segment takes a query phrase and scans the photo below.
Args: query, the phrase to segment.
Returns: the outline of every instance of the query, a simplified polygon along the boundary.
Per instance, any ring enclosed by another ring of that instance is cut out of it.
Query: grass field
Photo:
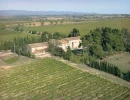
[[[91,21],[79,23],[68,24],[58,25],[41,26],[39,27],[28,27],[24,29],[28,30],[32,30],[43,31],[47,31],[52,33],[56,32],[60,32],[64,34],[68,34],[73,30],[71,29],[75,28],[79,29],[81,35],[83,35],[89,33],[91,29],[92,30],[95,29],[97,27],[107,27],[105,26],[113,28],[118,28],[120,29],[124,27],[125,28],[126,28],[130,29],[130,19],[121,19],[119,20],[109,20],[93,21],[93,22]]]
[[[18,38],[16,37],[27,37],[25,36],[32,37],[39,37],[37,35],[27,34],[29,33],[24,33],[12,30],[0,30],[0,43],[2,38],[3,41],[11,41],[15,38],[14,37]]]
[[[130,100],[130,89],[126,87],[118,85],[100,77],[80,70],[73,67],[71,67],[61,62],[57,61],[53,59],[45,58],[47,59],[40,60],[31,64],[12,68],[7,70],[1,69],[0,72],[0,100],[55,100],[91,100],[95,99],[100,100]]]
[[[123,71],[123,72],[127,72],[130,71],[130,53],[122,53],[124,54],[119,54],[103,59],[110,63],[115,65],[119,67],[119,69]]]
[[[7,63],[7,64],[11,64],[16,62],[20,59],[19,58],[15,56],[15,57],[10,58],[6,60],[3,61]]]
[[[64,24],[62,25],[50,25],[46,26],[32,27],[26,27],[23,29],[28,30],[44,31],[52,32],[50,33],[59,32],[60,32],[64,34],[68,34],[67,35],[71,32],[73,28],[75,28],[79,29],[81,36],[83,36],[85,34],[89,33],[89,31],[95,29],[97,27],[106,27],[106,26],[114,28],[119,28],[121,29],[123,27],[130,29],[130,19],[122,19],[118,20],[110,20],[94,21],[93,22],[91,21],[79,23]],[[0,39],[2,38],[3,41],[8,40],[12,41],[14,38],[15,37],[24,37],[28,35],[29,37],[32,36],[37,37],[37,35],[34,35],[25,33],[21,33],[16,31],[2,30],[0,32]],[[10,22],[3,21],[3,23],[9,24],[13,23],[12,21]],[[18,22],[13,22],[16,23]],[[19,23],[21,23],[20,21]],[[1,22],[2,24],[2,21]]]

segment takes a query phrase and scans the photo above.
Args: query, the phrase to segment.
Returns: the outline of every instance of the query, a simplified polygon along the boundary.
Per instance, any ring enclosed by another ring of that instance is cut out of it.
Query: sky
[[[36,11],[68,11],[81,12],[92,13],[109,14],[130,14],[130,0],[0,0],[0,10],[19,10]]]

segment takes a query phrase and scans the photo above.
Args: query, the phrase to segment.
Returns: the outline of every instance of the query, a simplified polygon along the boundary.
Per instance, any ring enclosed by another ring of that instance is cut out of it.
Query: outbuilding
[[[46,54],[47,50],[48,50],[49,46],[48,42],[41,42],[43,43],[38,43],[28,44],[27,46],[27,50],[31,52],[32,54],[37,55],[41,55]]]

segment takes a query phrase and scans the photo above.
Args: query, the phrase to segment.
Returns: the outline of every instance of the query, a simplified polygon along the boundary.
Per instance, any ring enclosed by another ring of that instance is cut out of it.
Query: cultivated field
[[[25,23],[30,23],[30,21],[16,21],[12,20],[14,21],[0,21],[0,23],[2,23],[6,25],[6,27],[9,27],[7,28],[12,27],[18,25],[23,25]]]
[[[89,33],[91,29],[92,30],[95,29],[97,27],[107,27],[118,28],[120,29],[124,27],[125,28],[126,28],[130,29],[130,19],[122,19],[118,20],[107,20],[95,21],[91,22],[93,21],[87,21],[80,23],[73,23],[69,24],[55,25],[44,26],[34,27],[28,27],[24,29],[26,30],[30,30],[43,31],[47,31],[52,33],[56,32],[60,32],[64,34],[68,34],[73,30],[71,29],[75,28],[79,29],[81,35],[83,35]]]
[[[83,36],[85,34],[89,33],[89,31],[95,29],[97,27],[106,27],[106,26],[114,28],[119,28],[121,29],[123,27],[130,29],[130,19],[123,19],[119,20],[110,20],[94,21],[88,21],[76,23],[69,23],[68,21],[68,25],[66,22],[66,24],[50,25],[40,26],[38,27],[37,25],[41,24],[36,22],[36,24],[35,22],[36,26],[30,27],[26,27],[23,29],[28,31],[29,30],[43,31],[41,32],[47,31],[52,33],[56,32],[60,32],[67,35],[71,32],[74,27],[78,29],[80,32],[81,36]],[[16,31],[6,30],[1,30],[0,33],[0,39],[2,38],[3,41],[11,40],[11,42],[14,38],[15,37],[24,37],[28,35],[29,37],[31,36],[38,37],[35,35],[25,33],[27,32],[23,33],[23,32],[21,33]],[[5,21],[3,21],[3,23],[8,24],[13,24],[13,22],[12,20],[11,22]],[[24,23],[25,22],[18,22],[20,23]],[[14,21],[14,23],[19,23],[17,22],[16,22]],[[2,24],[2,21],[1,22]]]
[[[47,59],[40,60],[31,64],[22,66],[20,67],[16,67],[9,69],[1,69],[0,72],[0,100],[55,100],[91,100],[95,99],[100,100],[130,100],[130,89],[126,87],[113,83],[105,79],[98,77],[100,76],[93,75],[87,72],[84,72],[80,70],[73,67],[71,67],[61,62],[57,61],[53,59],[45,58]]]
[[[14,21],[0,21],[0,23],[2,23],[8,26],[9,25],[14,25],[19,24],[23,24],[28,22],[29,23],[31,21],[16,21],[12,20]]]
[[[30,34],[28,33],[20,32],[12,30],[0,30],[0,42],[1,44],[1,39],[4,41],[11,41],[15,38],[14,37],[18,38],[16,37],[27,37],[25,36],[32,37],[39,37],[36,35]]]
[[[30,23],[24,23],[24,26],[30,26],[31,23],[31,26],[41,26],[41,22],[30,22],[32,23],[28,22]]]
[[[119,54],[112,56],[109,57],[104,59],[105,60],[110,63],[115,65],[119,67],[121,71],[122,69],[123,72],[127,72],[130,71],[130,53],[121,53],[123,54]]]

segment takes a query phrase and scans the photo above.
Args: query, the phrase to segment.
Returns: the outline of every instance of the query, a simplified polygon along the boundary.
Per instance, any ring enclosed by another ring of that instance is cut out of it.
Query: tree
[[[60,24],[63,24],[63,20],[60,20]]]
[[[21,32],[24,30],[23,27],[23,25],[21,24],[19,24],[13,28],[15,30]]]
[[[31,55],[31,58],[34,59],[35,59],[35,55]]]
[[[101,45],[96,44],[92,45],[89,49],[89,51],[92,56],[97,56],[95,57],[101,58],[103,55],[103,50]]]
[[[27,52],[27,56],[30,58],[31,58],[31,54],[28,50]]]
[[[102,37],[101,33],[96,30],[95,30],[90,34],[92,34],[93,42],[97,44],[101,44],[102,38]]]
[[[55,22],[56,26],[58,23],[57,19]]]
[[[86,35],[82,37],[81,36],[82,44],[84,47],[88,47],[92,45],[93,43],[93,39],[91,35],[91,33],[90,33]]]
[[[72,53],[70,57],[70,61],[76,63],[80,63],[81,59],[81,57],[77,56]]]
[[[49,41],[50,38],[52,38],[51,34],[47,32],[43,32],[41,36],[41,38],[42,42],[46,42]]]
[[[67,37],[66,36],[58,32],[55,32],[53,35],[53,39],[59,39]]]
[[[2,23],[0,23],[0,30],[4,30],[6,27],[6,25]]]
[[[53,21],[51,20],[50,19],[50,24],[53,25]]]
[[[88,43],[86,39],[84,38],[86,37],[81,37],[82,43],[81,43],[83,47],[87,47],[88,45]]]
[[[41,24],[42,27],[44,25],[44,21],[42,19]]]
[[[116,29],[114,29],[108,27],[104,27],[100,28],[97,28],[93,30],[92,30],[86,35],[81,38],[82,40],[83,47],[84,46],[89,48],[90,47],[92,48],[89,50],[90,54],[94,55],[93,54],[92,50],[93,52],[94,50],[93,48],[95,47],[92,45],[97,44],[95,45],[100,45],[100,47],[98,46],[102,52],[103,56],[106,56],[113,53],[115,51],[130,51],[130,37],[129,33],[127,29],[123,29],[121,30],[114,28]],[[69,34],[69,36],[72,36],[72,34]],[[95,57],[97,54],[95,51],[96,54]],[[102,46],[102,51],[101,49]],[[99,53],[101,53],[100,51]]]
[[[72,52],[69,46],[67,49],[67,51],[64,56],[65,59],[70,60],[71,54],[72,56]]]
[[[113,51],[112,50],[112,48],[110,44],[108,43],[106,43],[106,48],[105,49],[109,52]]]
[[[29,23],[29,26],[33,25],[31,24],[33,23]]]
[[[124,40],[124,44],[127,51],[130,52],[130,33],[128,29],[124,28],[120,31],[123,33]]]
[[[32,31],[32,34],[36,34],[36,31]]]
[[[65,53],[63,49],[58,47],[56,47],[50,44],[49,47],[49,53],[50,51],[52,55],[53,54],[55,56],[64,57]]]
[[[1,37],[0,46],[0,50],[4,50],[4,46],[3,39]]]
[[[74,28],[72,32],[67,36],[69,37],[73,37],[80,36],[79,30],[75,28]]]
[[[123,74],[123,79],[124,79],[130,82],[130,71],[128,71],[128,72]]]

